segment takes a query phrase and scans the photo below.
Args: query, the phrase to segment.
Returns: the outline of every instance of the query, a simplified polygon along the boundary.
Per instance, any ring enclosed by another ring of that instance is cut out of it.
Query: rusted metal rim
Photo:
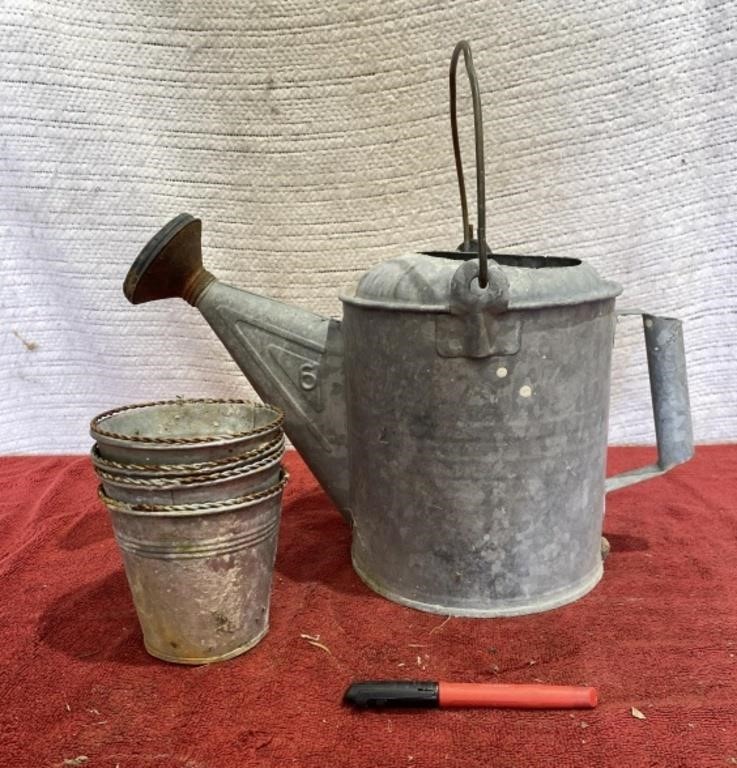
[[[121,474],[131,478],[130,472],[137,472],[141,478],[151,479],[160,476],[163,480],[165,475],[172,480],[178,477],[193,475],[207,476],[231,469],[245,468],[256,460],[273,456],[278,453],[283,456],[285,445],[285,436],[281,433],[278,437],[261,447],[221,459],[203,462],[187,464],[151,464],[147,465],[114,461],[103,457],[95,444],[91,450],[91,460],[98,473],[107,473],[115,478]]]
[[[283,491],[289,479],[289,473],[282,468],[281,477],[278,483],[267,489],[240,497],[218,501],[176,505],[128,504],[114,499],[105,494],[102,484],[98,488],[98,496],[111,511],[129,515],[145,517],[181,517],[224,513],[238,510],[255,505],[278,495]]]
[[[138,304],[150,301],[181,296],[194,307],[206,288],[216,279],[202,264],[201,241],[202,221],[186,213],[182,213],[171,220],[145,245],[128,272],[124,284],[124,294],[131,303]]]
[[[274,453],[258,461],[250,463],[244,467],[229,469],[204,475],[191,476],[186,474],[180,477],[158,478],[144,478],[111,474],[101,471],[96,472],[104,482],[124,487],[156,488],[162,490],[202,485],[210,485],[226,479],[239,477],[246,478],[278,465],[283,456],[278,453]]]
[[[226,660],[231,659],[246,652],[256,646],[264,637],[268,632],[269,628],[268,623],[255,637],[244,644],[232,650],[222,654],[212,656],[192,657],[183,657],[167,654],[158,649],[153,647],[147,643],[144,635],[144,645],[147,652],[152,656],[167,662],[189,665],[204,665]]]
[[[184,475],[213,473],[229,468],[247,464],[262,457],[270,456],[285,449],[285,439],[283,433],[276,438],[261,447],[216,460],[187,464],[180,463],[170,464],[141,464],[121,462],[103,457],[95,444],[91,450],[91,459],[94,466],[102,471],[106,471],[111,474],[137,472],[142,477],[162,476],[166,475],[173,478]]]
[[[284,419],[284,413],[275,406],[263,404],[241,399],[191,398],[155,401],[122,406],[99,414],[90,422],[90,431],[95,440],[99,437],[130,443],[169,446],[178,445],[191,446],[265,434],[282,426]],[[104,421],[122,413],[138,409],[175,405],[179,404],[224,404],[246,405],[258,410],[271,411],[275,418],[260,428],[220,434],[204,435],[194,437],[159,437],[123,434],[107,430],[102,425]]]

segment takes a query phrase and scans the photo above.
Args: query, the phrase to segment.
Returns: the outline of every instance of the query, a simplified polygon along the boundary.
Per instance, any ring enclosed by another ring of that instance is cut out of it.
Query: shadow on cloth
[[[611,549],[610,554],[639,551],[646,551],[650,549],[650,543],[645,539],[640,537],[624,534],[614,534],[605,532],[604,535],[609,542]]]
[[[299,583],[320,583],[335,591],[347,594],[372,594],[353,571],[350,553],[350,529],[322,490],[314,491],[286,502],[283,511],[283,521],[275,570],[289,580]]]
[[[112,528],[101,502],[94,501],[96,508],[93,513],[84,514],[75,521],[59,541],[60,547],[68,551],[75,551],[112,538]]]
[[[130,597],[128,584],[124,573],[121,569],[96,582],[79,587],[61,596],[42,614],[39,624],[39,638],[48,646],[78,660],[89,662],[111,661],[129,666],[149,665],[154,662],[145,651],[137,617]]]

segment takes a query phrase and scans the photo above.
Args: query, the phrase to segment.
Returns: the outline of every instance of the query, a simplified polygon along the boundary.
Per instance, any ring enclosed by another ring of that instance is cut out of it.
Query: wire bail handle
[[[459,250],[466,252],[473,252],[473,232],[469,220],[457,120],[456,73],[458,60],[462,52],[471,90],[473,106],[476,168],[477,204],[477,235],[479,264],[478,283],[481,288],[488,286],[488,258],[485,234],[486,229],[484,151],[483,142],[483,128],[480,97],[477,78],[473,63],[470,44],[463,39],[456,45],[451,58],[449,77],[450,93],[450,113],[453,148],[461,202],[463,225],[463,243]]]

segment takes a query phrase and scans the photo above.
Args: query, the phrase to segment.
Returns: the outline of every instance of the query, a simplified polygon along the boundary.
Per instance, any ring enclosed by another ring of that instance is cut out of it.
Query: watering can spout
[[[124,283],[124,293],[132,304],[174,297],[184,298],[201,312],[261,398],[280,407],[285,412],[285,431],[327,493],[348,519],[348,488],[347,433],[344,393],[343,344],[341,325],[338,321],[221,283],[201,263],[201,221],[182,213],[166,225],[145,247],[132,266]]]

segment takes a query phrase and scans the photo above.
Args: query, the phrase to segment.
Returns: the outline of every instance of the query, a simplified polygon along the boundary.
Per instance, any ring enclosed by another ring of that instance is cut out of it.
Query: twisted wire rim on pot
[[[127,405],[107,411],[95,417],[90,423],[90,434],[97,442],[97,453],[105,460],[123,464],[146,465],[198,464],[230,460],[251,450],[260,449],[281,435],[284,416],[281,410],[273,406],[241,399],[180,398]]]
[[[193,398],[182,398],[171,400],[162,400],[121,406],[102,413],[93,418],[90,424],[90,433],[106,438],[128,442],[174,445],[198,445],[202,443],[213,442],[232,438],[256,436],[267,433],[283,424],[284,416],[283,412],[275,406],[263,404],[241,399]],[[272,411],[276,417],[270,422],[262,427],[236,432],[229,432],[221,434],[202,435],[195,437],[163,437],[122,434],[105,429],[101,426],[102,422],[115,416],[133,410],[163,406],[182,404],[225,404],[246,405],[258,410]]]
[[[190,475],[203,477],[232,469],[244,468],[258,460],[278,454],[283,455],[285,446],[285,439],[282,432],[276,438],[263,446],[217,460],[190,463],[150,464],[141,464],[116,461],[102,456],[96,444],[91,448],[91,460],[98,474],[105,473],[111,476],[139,477],[148,479],[159,478],[176,478]]]
[[[275,452],[257,461],[249,463],[243,467],[236,467],[204,475],[187,475],[167,477],[123,477],[98,470],[98,476],[104,481],[108,481],[122,485],[137,486],[143,489],[150,488],[171,488],[196,485],[207,485],[225,479],[239,477],[244,477],[258,473],[263,468],[277,464],[281,460],[281,456]]]
[[[162,504],[205,503],[240,497],[246,494],[266,489],[279,481],[281,454],[274,453],[258,461],[245,466],[210,474],[162,478],[149,478],[129,477],[98,472],[106,494],[117,500],[135,505],[141,503]]]
[[[207,514],[214,514],[242,508],[277,495],[283,491],[289,479],[289,473],[282,467],[280,480],[274,485],[266,489],[239,497],[217,501],[197,503],[169,505],[155,504],[130,504],[116,500],[106,494],[102,485],[98,486],[98,496],[109,509],[125,514],[143,516],[170,516],[174,517]]]

